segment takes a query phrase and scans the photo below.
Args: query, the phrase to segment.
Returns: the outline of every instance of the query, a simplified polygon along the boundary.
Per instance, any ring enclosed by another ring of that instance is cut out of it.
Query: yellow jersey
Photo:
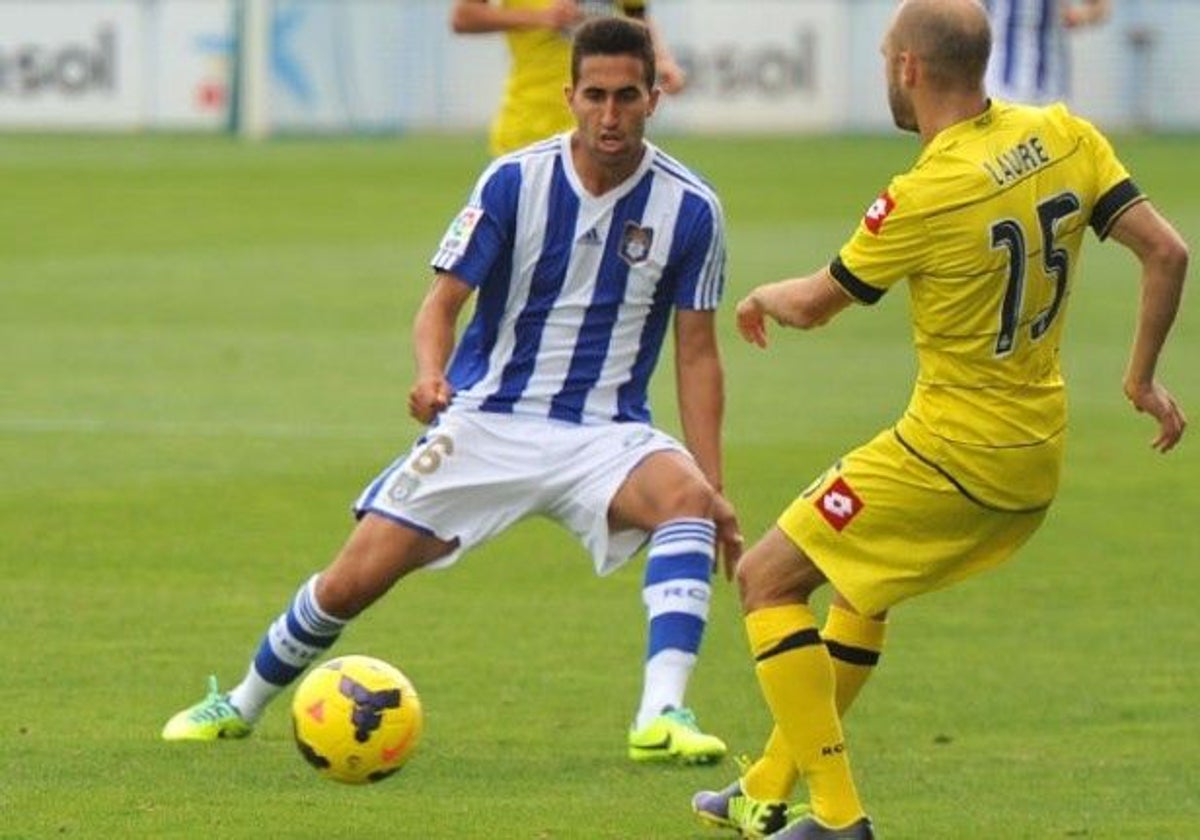
[[[918,373],[910,405],[894,430],[907,449],[944,473],[962,492],[987,506],[1005,510],[1025,510],[1048,506],[1057,488],[1067,412],[1059,344],[1085,229],[1090,225],[1102,240],[1122,212],[1143,198],[1106,139],[1092,126],[1060,105],[1038,108],[993,101],[982,115],[942,130],[923,150],[912,170],[893,179],[830,266],[832,275],[852,297],[873,304],[894,284],[907,278]]]
[[[505,86],[502,103],[490,129],[489,141],[492,154],[498,155],[574,128],[574,121],[563,90],[570,78],[571,33],[539,28],[508,30],[506,37],[510,58],[510,70]],[[644,0],[591,0],[578,3],[588,15],[611,14],[643,15],[645,6]],[[501,6],[512,9],[536,9],[549,7],[549,0],[502,0]]]

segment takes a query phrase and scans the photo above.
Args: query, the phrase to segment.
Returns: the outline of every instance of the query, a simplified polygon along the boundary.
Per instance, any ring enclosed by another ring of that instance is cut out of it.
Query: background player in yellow
[[[1057,491],[1067,417],[1058,346],[1085,229],[1128,247],[1141,265],[1141,300],[1123,389],[1136,411],[1148,413],[1159,425],[1151,445],[1163,453],[1178,444],[1187,423],[1181,409],[1155,376],[1159,357],[1178,308],[1188,263],[1188,247],[1134,184],[1103,135],[1060,105],[1041,109],[988,100],[983,83],[991,40],[986,11],[976,0],[905,0],[896,11],[883,43],[889,102],[897,126],[918,133],[924,146],[912,170],[892,180],[831,264],[809,276],[759,286],[738,304],[737,327],[745,339],[765,348],[768,321],[805,330],[824,324],[852,303],[873,304],[900,280],[907,280],[918,371],[912,402],[896,425],[840,459],[797,498],[768,533],[740,559],[737,575],[758,680],[776,724],[762,757],[727,789],[696,794],[692,807],[702,819],[757,838],[873,838],[852,774],[840,719],[879,660],[888,610],[907,598],[942,587],[1003,561],[1036,531]],[[829,581],[835,592],[823,629],[808,605],[810,594]],[[788,800],[799,777],[808,787],[809,803],[788,825]]]
[[[508,152],[574,127],[574,122],[563,90],[570,80],[571,33],[586,17],[603,14],[622,14],[646,21],[651,30],[655,45],[659,87],[670,94],[683,90],[685,75],[647,16],[647,3],[642,0],[456,0],[451,15],[451,26],[456,33],[465,34],[501,32],[505,34],[510,56],[510,66],[502,101],[489,131],[489,147],[493,156]]]

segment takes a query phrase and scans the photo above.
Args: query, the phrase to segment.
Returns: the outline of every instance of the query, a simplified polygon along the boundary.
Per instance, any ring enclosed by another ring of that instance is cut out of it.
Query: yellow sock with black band
[[[886,622],[873,619],[831,604],[821,636],[830,654],[835,675],[837,711],[843,718],[878,662],[885,641]],[[777,725],[772,731],[760,757],[746,770],[741,780],[743,792],[752,798],[760,800],[787,800],[791,798],[799,776],[788,745]]]
[[[803,604],[763,608],[752,612],[744,619],[751,647],[756,660],[756,674],[769,707],[794,762],[807,783],[811,811],[824,824],[833,827],[849,826],[864,814],[851,773],[835,698],[834,666],[819,633],[811,610]]]
[[[851,706],[879,660],[886,635],[886,621],[876,620],[835,605],[830,605],[821,635],[830,654],[834,668],[836,683],[836,703],[839,713],[843,716]]]

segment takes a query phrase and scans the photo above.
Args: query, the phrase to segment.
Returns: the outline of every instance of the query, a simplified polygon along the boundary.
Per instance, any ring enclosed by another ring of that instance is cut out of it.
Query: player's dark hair
[[[644,70],[644,80],[648,90],[654,87],[656,76],[656,64],[652,38],[646,25],[636,21],[619,17],[599,17],[587,21],[579,27],[574,38],[571,63],[571,80],[573,86],[578,84],[581,64],[584,58],[595,55],[617,56],[628,55],[641,60]]]

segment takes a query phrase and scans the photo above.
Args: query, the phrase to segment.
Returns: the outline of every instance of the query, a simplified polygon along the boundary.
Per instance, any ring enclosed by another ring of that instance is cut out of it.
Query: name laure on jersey
[[[1037,134],[1031,136],[1012,147],[994,156],[991,162],[985,161],[981,164],[998,186],[1005,186],[1050,163],[1052,159]]]

